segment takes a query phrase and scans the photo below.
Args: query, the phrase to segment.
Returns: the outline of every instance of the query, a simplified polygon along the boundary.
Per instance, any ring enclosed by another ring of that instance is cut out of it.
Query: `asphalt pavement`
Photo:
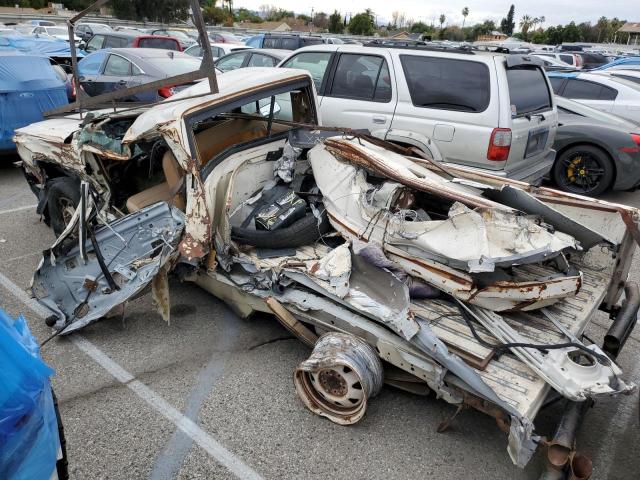
[[[523,471],[512,465],[506,450],[506,439],[491,418],[472,410],[463,411],[446,433],[436,433],[437,425],[456,410],[433,396],[422,397],[387,387],[372,401],[362,422],[345,428],[309,413],[296,396],[292,380],[293,368],[310,353],[270,316],[262,315],[242,321],[215,298],[191,283],[171,282],[172,317],[168,325],[152,309],[150,295],[128,303],[124,318],[99,321],[76,334],[54,339],[43,347],[42,356],[57,371],[53,380],[66,433],[71,479],[199,479],[253,478],[448,479],[537,479],[541,469],[541,454]],[[37,305],[24,294],[42,251],[54,241],[54,235],[35,212],[35,200],[20,171],[9,166],[11,159],[0,159],[0,304],[10,315],[25,315],[35,336],[41,341],[52,333],[38,314]],[[632,479],[640,472],[638,393],[630,397],[599,399],[578,436],[578,448],[594,461],[594,479]],[[640,329],[636,330],[619,359],[630,380],[640,383]],[[561,408],[557,405],[542,411],[535,423],[538,430],[548,434]],[[599,315],[588,331],[590,338],[601,339],[608,324],[606,315]],[[640,206],[640,192],[608,194],[610,200]],[[638,259],[636,255],[631,275],[639,281]]]

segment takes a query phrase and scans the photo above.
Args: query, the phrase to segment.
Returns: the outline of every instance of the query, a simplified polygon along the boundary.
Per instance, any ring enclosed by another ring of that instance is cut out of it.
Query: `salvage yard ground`
[[[43,358],[57,371],[53,381],[65,427],[71,476],[78,479],[183,478],[340,478],[537,479],[540,472],[540,455],[523,471],[513,466],[506,452],[506,437],[496,428],[492,419],[472,410],[461,413],[446,434],[435,433],[437,425],[455,411],[454,407],[432,397],[421,397],[387,387],[371,403],[362,422],[343,428],[308,412],[296,396],[292,380],[293,369],[310,352],[273,319],[262,315],[242,322],[220,302],[193,284],[171,283],[172,320],[169,326],[152,310],[150,295],[129,303],[124,320],[111,320],[91,325],[78,334],[52,340],[43,349]],[[25,315],[35,336],[42,342],[51,332],[37,314],[38,306],[23,293],[40,258],[40,252],[54,241],[53,233],[35,215],[34,197],[19,171],[8,166],[13,159],[4,159],[0,174],[0,305],[11,315]],[[630,479],[640,470],[638,393],[626,398],[601,399],[587,416],[586,423],[578,437],[578,448],[594,461],[594,479]],[[640,328],[636,330],[619,359],[627,378],[640,384]],[[535,424],[545,434],[560,408],[557,404],[542,412]],[[609,320],[602,313],[586,333],[599,344]],[[640,207],[640,193],[618,193],[606,199]],[[639,261],[636,256],[629,279],[640,281]]]

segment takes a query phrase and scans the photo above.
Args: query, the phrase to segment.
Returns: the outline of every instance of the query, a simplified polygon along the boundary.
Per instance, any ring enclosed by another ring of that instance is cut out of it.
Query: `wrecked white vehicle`
[[[295,388],[308,409],[341,425],[357,422],[384,382],[420,394],[433,390],[439,398],[463,408],[469,406],[494,417],[508,436],[508,451],[514,463],[523,468],[538,447],[548,446],[550,479],[567,474],[588,478],[591,462],[574,451],[575,430],[597,395],[628,394],[634,390],[614,361],[634,326],[640,298],[637,285],[625,281],[639,234],[635,209],[455,168],[445,169],[400,147],[354,132],[340,133],[319,127],[313,83],[309,74],[287,69],[242,69],[219,76],[220,94],[207,94],[207,83],[199,84],[156,106],[47,120],[18,130],[15,138],[27,177],[59,237],[43,258],[33,280],[33,295],[52,312],[47,324],[66,334],[122,309],[123,303],[150,288],[161,316],[169,320],[169,273],[194,282],[226,302],[242,318],[256,311],[269,312],[314,351],[294,374]],[[534,419],[544,405],[562,396],[568,400],[556,434],[545,439],[535,430]],[[583,341],[582,333],[599,308],[611,313],[613,322],[603,347]]]

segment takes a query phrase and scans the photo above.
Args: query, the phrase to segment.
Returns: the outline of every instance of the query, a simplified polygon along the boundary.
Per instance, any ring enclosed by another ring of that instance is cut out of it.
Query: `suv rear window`
[[[548,110],[552,107],[551,97],[545,75],[540,68],[513,68],[507,70],[507,80],[510,98],[511,111],[513,116],[519,116],[538,111]]]
[[[280,48],[283,49],[291,50],[295,50],[300,46],[298,37],[294,37],[290,38],[282,38],[281,40],[281,44]]]
[[[173,50],[177,51],[180,50],[179,46],[177,41],[171,39],[159,38],[141,38],[138,43],[138,47],[143,48],[155,48]]]
[[[488,107],[490,99],[490,82],[489,69],[485,64],[474,61],[421,56],[401,55],[401,60],[413,105],[420,107],[467,112],[482,112]]]

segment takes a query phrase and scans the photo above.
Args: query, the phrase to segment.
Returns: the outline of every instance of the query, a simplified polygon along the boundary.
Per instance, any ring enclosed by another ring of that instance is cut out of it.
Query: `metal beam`
[[[45,117],[79,110],[82,116],[82,110],[92,107],[104,107],[104,104],[115,100],[150,91],[195,81],[205,78],[209,80],[210,93],[218,93],[218,87],[212,53],[202,14],[198,0],[191,0],[191,11],[193,22],[199,33],[199,39],[204,52],[203,60],[199,70],[132,87],[119,90],[90,98],[80,87],[77,69],[78,61],[74,38],[75,23],[94,10],[106,4],[110,0],[98,0],[91,5],[67,21],[72,64],[73,81],[76,91],[76,102],[44,112]]]

